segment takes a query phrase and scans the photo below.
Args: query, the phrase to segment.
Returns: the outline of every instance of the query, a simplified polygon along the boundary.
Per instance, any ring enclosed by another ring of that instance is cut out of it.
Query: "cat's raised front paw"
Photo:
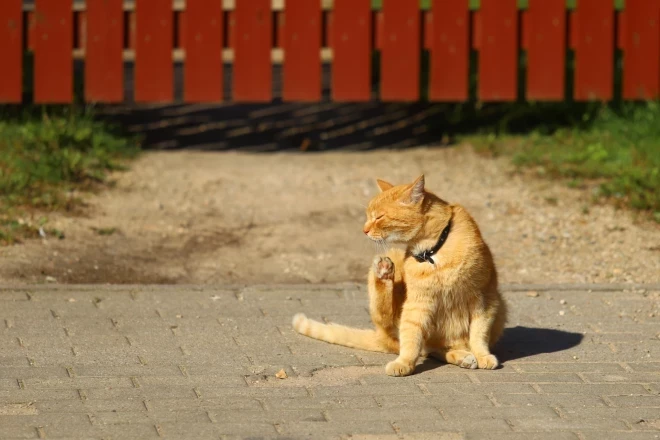
[[[499,363],[497,359],[494,355],[490,354],[488,355],[479,357],[477,361],[478,361],[478,368],[481,369],[494,369],[498,367]]]
[[[397,360],[389,362],[386,366],[386,374],[390,376],[400,377],[401,376],[407,376],[413,373],[414,369],[414,365],[409,365]]]
[[[376,256],[373,262],[373,267],[374,273],[378,279],[385,280],[394,280],[394,264],[390,258],[386,256]]]

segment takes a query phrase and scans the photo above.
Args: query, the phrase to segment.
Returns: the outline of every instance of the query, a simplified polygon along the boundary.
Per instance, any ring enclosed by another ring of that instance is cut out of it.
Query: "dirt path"
[[[134,164],[130,172],[117,175],[116,188],[89,198],[90,207],[86,217],[51,216],[51,225],[65,232],[65,240],[51,238],[0,249],[0,283],[54,281],[61,283],[283,283],[362,281],[375,250],[362,233],[363,207],[376,190],[373,180],[377,176],[401,184],[425,172],[428,188],[449,201],[463,204],[474,215],[495,255],[502,282],[660,282],[660,228],[653,224],[636,225],[631,215],[609,207],[591,206],[586,214],[584,195],[556,184],[509,175],[507,161],[480,158],[467,146],[446,149],[422,148],[399,151],[264,154],[184,152],[147,153]],[[117,230],[109,235],[100,235],[95,229]]]

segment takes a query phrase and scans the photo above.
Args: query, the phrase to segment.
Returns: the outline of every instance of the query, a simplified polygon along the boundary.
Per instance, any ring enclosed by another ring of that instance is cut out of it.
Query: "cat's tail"
[[[388,336],[371,329],[358,329],[335,324],[326,324],[307,318],[303,313],[298,313],[293,318],[292,324],[295,330],[301,334],[316,339],[339,345],[371,351],[390,353],[398,353],[398,341],[394,340]]]

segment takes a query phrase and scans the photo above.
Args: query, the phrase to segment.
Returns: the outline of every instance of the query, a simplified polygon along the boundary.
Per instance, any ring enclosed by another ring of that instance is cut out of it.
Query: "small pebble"
[[[560,303],[561,305],[565,305],[566,304],[566,300],[562,299],[561,298]]]
[[[536,291],[530,291],[525,294],[529,297],[538,297],[539,295],[540,294]]]
[[[562,316],[566,315],[565,314],[565,312],[566,311],[563,310],[559,311],[559,315]]]

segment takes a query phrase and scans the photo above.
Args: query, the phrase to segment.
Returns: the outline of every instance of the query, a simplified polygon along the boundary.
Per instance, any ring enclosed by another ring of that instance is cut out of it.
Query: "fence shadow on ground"
[[[218,151],[229,150],[241,150],[258,152],[291,151],[369,150],[381,147],[394,148],[408,148],[422,145],[433,146],[454,144],[456,136],[481,132],[527,133],[537,130],[548,133],[562,127],[574,127],[588,122],[598,110],[599,106],[588,104],[551,103],[546,104],[504,103],[477,106],[473,103],[458,104],[421,102],[407,103],[383,103],[376,101],[364,103],[339,103],[328,101],[316,103],[284,103],[280,101],[266,104],[193,104],[100,106],[96,111],[97,115],[116,124],[124,131],[141,137],[143,148],[150,150],[188,149]]]
[[[322,102],[317,104],[284,103],[262,104],[205,105],[131,106],[109,107],[99,109],[100,116],[117,124],[125,131],[142,137],[143,148],[154,150],[189,149],[218,151],[223,150],[243,150],[259,152],[278,151],[325,151],[337,149],[366,150],[382,147],[404,148],[422,145],[449,144],[452,140],[446,128],[449,124],[444,120],[446,106],[426,103],[392,104],[374,102],[359,104]]]

